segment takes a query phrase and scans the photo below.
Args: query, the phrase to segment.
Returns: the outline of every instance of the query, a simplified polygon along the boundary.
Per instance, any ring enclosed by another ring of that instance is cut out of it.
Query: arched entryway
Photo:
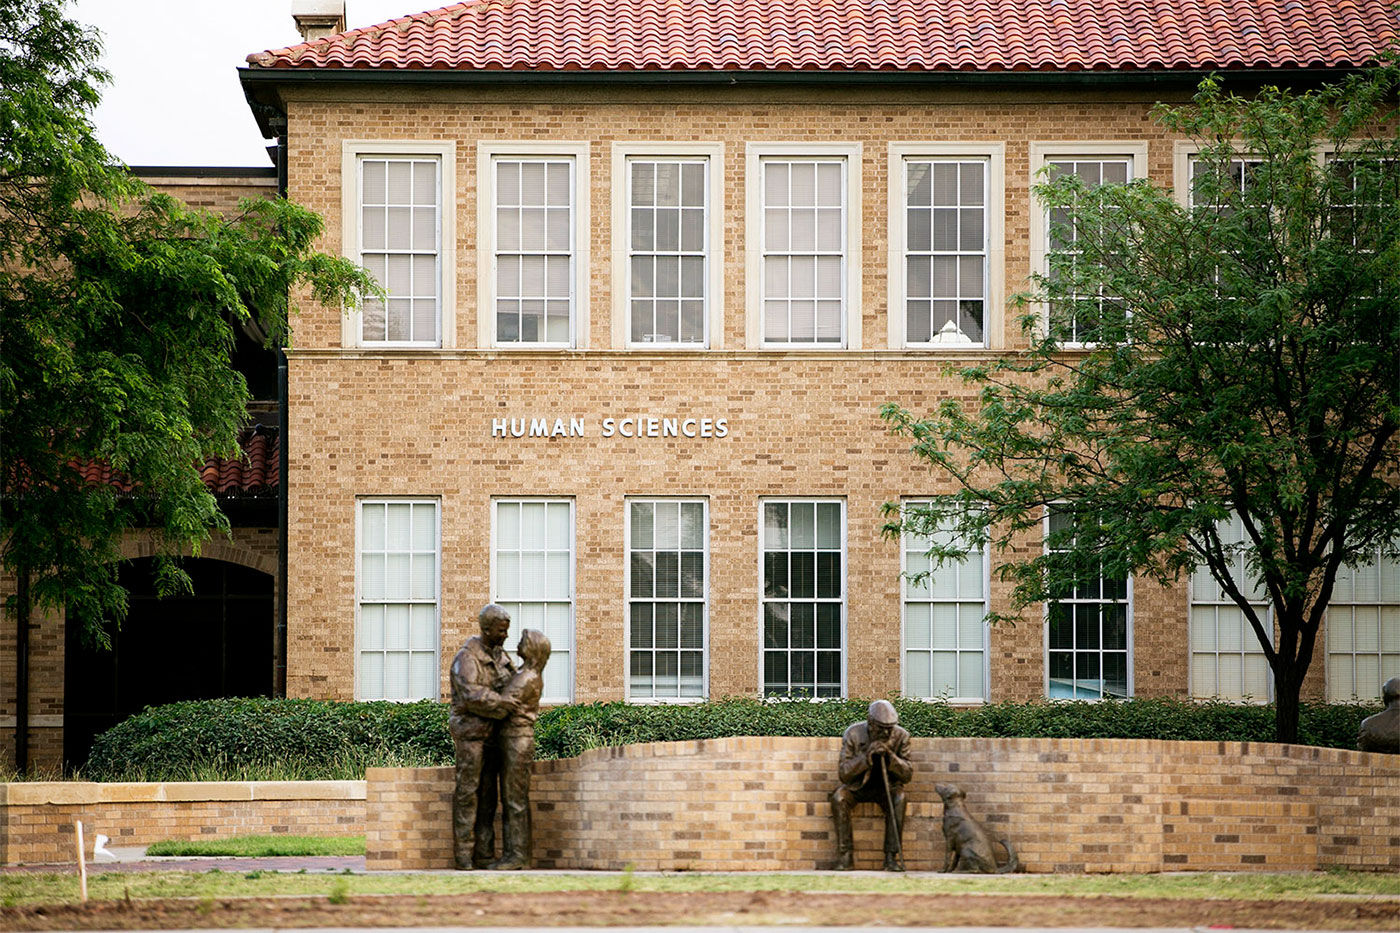
[[[85,763],[94,737],[144,707],[183,700],[239,696],[270,696],[274,685],[274,576],[265,572],[221,560],[186,558],[182,564],[193,582],[193,595],[156,598],[150,557],[127,561],[119,570],[121,582],[130,594],[129,611],[108,652],[84,647],[78,636],[80,626],[72,621],[66,626],[64,732],[64,761],[69,768]]]

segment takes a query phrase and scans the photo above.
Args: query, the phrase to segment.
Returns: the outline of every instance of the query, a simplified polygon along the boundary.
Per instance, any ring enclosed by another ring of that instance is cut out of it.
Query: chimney
[[[291,0],[291,14],[304,41],[312,41],[342,32],[346,30],[345,11],[345,0]]]

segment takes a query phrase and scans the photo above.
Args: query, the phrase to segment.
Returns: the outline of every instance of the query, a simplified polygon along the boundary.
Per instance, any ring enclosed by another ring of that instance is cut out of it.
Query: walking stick
[[[879,757],[887,804],[887,812],[889,821],[893,824],[896,847],[896,854],[902,863],[902,851],[901,826],[898,820],[893,804],[886,762],[886,756],[882,754]]]

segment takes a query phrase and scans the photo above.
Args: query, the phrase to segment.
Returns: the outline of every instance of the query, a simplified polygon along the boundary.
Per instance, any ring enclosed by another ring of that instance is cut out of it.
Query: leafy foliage
[[[188,588],[188,579],[170,558],[228,527],[196,469],[209,456],[237,456],[237,434],[246,421],[247,386],[230,361],[235,326],[253,316],[274,341],[286,337],[289,290],[305,287],[318,302],[337,304],[372,284],[351,262],[311,251],[322,225],[319,216],[282,200],[249,200],[232,219],[188,208],[134,180],[93,138],[89,116],[105,76],[95,65],[101,46],[96,34],[64,18],[55,0],[0,0],[0,496],[5,530],[3,566],[32,580],[33,603],[70,609],[70,618],[83,619],[88,642],[105,642],[101,620],[120,621],[127,600],[115,577],[121,536],[130,527],[154,530],[162,593]],[[113,487],[85,482],[80,468],[103,463],[132,481],[138,494],[120,497]]]
[[[1021,299],[1027,350],[962,372],[978,393],[973,403],[952,399],[925,417],[889,404],[882,412],[893,431],[912,440],[912,452],[956,483],[956,491],[925,509],[891,506],[887,532],[930,535],[931,557],[941,564],[990,543],[999,577],[1014,582],[1010,618],[1028,606],[1054,601],[1087,577],[1137,575],[1166,584],[1203,567],[1249,622],[1275,674],[1279,740],[1296,738],[1299,693],[1340,568],[1368,564],[1400,538],[1400,116],[1394,101],[1400,70],[1390,67],[1304,93],[1269,87],[1248,98],[1226,94],[1216,79],[1204,81],[1190,106],[1156,108],[1167,130],[1197,142],[1191,206],[1149,181],[1088,187],[1072,175],[1048,177],[1034,190],[1052,218],[1052,249],[1047,270]],[[1050,507],[1066,518],[1043,533],[1041,522]],[[1243,524],[1242,541],[1222,532],[1233,515]]]
[[[446,766],[454,761],[445,705],[428,701],[410,703],[250,699],[223,699],[177,703],[147,709],[98,737],[82,774],[90,780],[361,779],[366,766]],[[894,699],[902,723],[915,736],[1102,738],[1130,738],[1217,741],[1269,741],[1274,715],[1269,707],[1156,699],[1093,703],[1006,703],[959,710],[947,704]],[[573,757],[589,749],[615,745],[744,736],[839,736],[849,723],[865,717],[869,700],[822,701],[731,698],[693,705],[642,706],[618,702],[565,706],[543,711],[536,727],[536,756],[542,759]],[[1300,740],[1306,744],[1353,749],[1361,719],[1377,711],[1375,706],[1304,704]]]

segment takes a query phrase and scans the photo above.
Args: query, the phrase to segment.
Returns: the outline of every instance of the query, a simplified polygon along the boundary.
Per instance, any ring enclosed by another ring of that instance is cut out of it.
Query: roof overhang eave
[[[238,69],[245,96],[266,139],[278,136],[277,116],[285,117],[280,88],[291,86],[385,84],[428,86],[573,86],[588,85],[618,87],[657,86],[690,87],[706,86],[945,87],[960,86],[984,88],[1051,87],[1105,88],[1111,86],[1179,88],[1196,86],[1207,75],[1221,73],[1256,84],[1312,84],[1328,82],[1356,72],[1360,68],[1172,69],[1044,71],[864,70],[582,70],[291,68],[242,67]]]

